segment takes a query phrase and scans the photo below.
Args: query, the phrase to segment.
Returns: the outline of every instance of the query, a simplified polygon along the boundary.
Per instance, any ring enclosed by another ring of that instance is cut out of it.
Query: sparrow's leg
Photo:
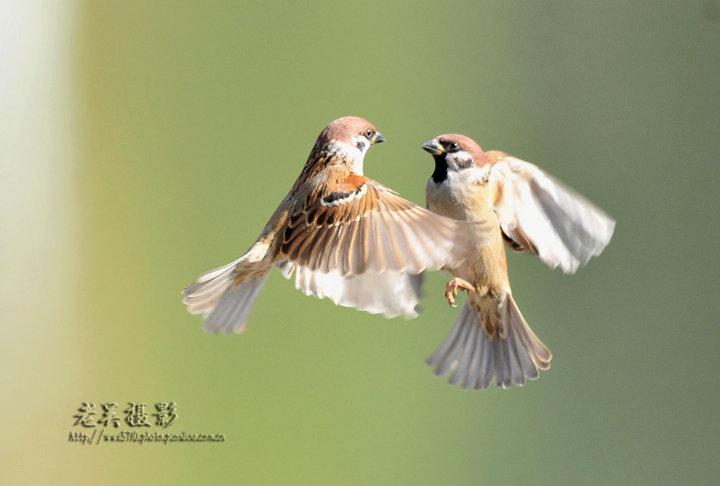
[[[475,291],[477,290],[475,286],[467,281],[463,279],[455,277],[453,278],[447,283],[446,288],[445,296],[449,303],[452,307],[456,307],[454,297],[457,296],[458,288],[461,288],[468,291]]]

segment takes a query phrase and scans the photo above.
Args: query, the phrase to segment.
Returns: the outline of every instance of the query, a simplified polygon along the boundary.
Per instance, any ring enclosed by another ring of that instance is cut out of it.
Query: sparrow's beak
[[[385,137],[379,132],[376,132],[374,138],[373,136],[372,143],[374,144],[381,143],[385,141]]]
[[[422,144],[422,149],[426,151],[435,156],[440,155],[444,153],[444,149],[443,148],[436,138],[427,141]]]

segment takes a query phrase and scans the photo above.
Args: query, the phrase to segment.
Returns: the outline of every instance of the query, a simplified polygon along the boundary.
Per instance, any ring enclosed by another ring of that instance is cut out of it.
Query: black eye
[[[372,129],[368,129],[364,132],[364,136],[369,140],[371,140],[374,134],[374,132]]]
[[[453,152],[459,150],[459,146],[457,142],[452,142],[448,147],[448,151]]]

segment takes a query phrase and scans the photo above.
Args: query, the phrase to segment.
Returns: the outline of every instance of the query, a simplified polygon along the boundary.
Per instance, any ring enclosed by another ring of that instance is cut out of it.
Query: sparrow
[[[183,300],[192,314],[204,314],[204,328],[211,333],[243,332],[254,304],[272,268],[277,267],[287,279],[295,272],[295,286],[307,295],[329,298],[337,304],[391,317],[402,315],[408,318],[417,316],[422,271],[460,266],[475,247],[469,224],[441,216],[404,199],[388,188],[363,175],[364,156],[370,147],[385,140],[373,125],[365,119],[350,116],[334,120],[320,133],[298,178],[247,252],[237,260],[202,275],[183,291]]]
[[[505,247],[534,254],[549,266],[570,274],[602,252],[612,237],[615,221],[594,205],[532,164],[498,151],[484,152],[476,142],[464,135],[445,134],[424,142],[422,148],[434,157],[434,170],[426,185],[426,202],[429,210],[459,220],[478,222],[473,230],[476,247],[473,256],[460,266],[449,269],[454,276],[446,286],[445,297],[452,306],[459,287],[468,290],[468,296],[453,328],[444,341],[427,360],[439,377],[450,373],[449,384],[482,390],[493,384],[505,388],[538,378],[540,370],[549,370],[552,353],[528,326],[513,297],[508,276]]]

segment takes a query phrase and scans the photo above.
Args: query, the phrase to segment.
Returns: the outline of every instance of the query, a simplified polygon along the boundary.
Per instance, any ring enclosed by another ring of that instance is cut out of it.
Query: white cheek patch
[[[370,144],[368,140],[363,136],[357,136],[353,138],[353,143],[354,147],[364,154],[367,150],[368,149]]]
[[[351,171],[359,175],[363,175],[363,160],[366,152],[370,145],[369,143],[365,145],[363,150],[359,150],[355,145],[357,136],[351,141],[351,145],[338,141],[334,139],[329,142],[328,148],[336,156],[345,159],[350,163]]]

